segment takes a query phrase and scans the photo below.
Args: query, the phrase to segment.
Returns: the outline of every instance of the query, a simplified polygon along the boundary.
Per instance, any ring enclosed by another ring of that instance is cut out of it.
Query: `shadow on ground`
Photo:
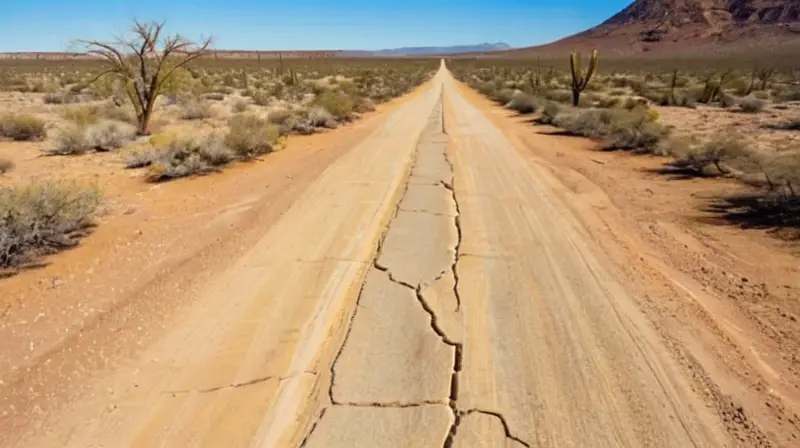
[[[752,193],[748,194],[739,194],[715,199],[711,201],[706,210],[716,215],[713,221],[727,223],[745,229],[763,229],[777,237],[787,240],[800,240],[800,197],[793,197],[777,194]]]

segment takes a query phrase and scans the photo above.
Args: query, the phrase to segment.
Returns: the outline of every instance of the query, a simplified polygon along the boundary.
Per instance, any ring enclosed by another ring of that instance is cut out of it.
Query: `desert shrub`
[[[103,119],[93,124],[69,123],[58,132],[55,141],[55,146],[46,152],[51,155],[77,155],[92,151],[108,151],[121,148],[136,136],[136,128],[132,124]]]
[[[235,113],[241,113],[246,111],[248,107],[248,102],[242,99],[238,99],[232,106],[232,111]]]
[[[26,114],[9,114],[4,116],[0,116],[0,138],[5,138],[17,141],[23,141],[40,140],[46,137],[46,125],[44,121],[32,115]]]
[[[557,117],[561,111],[561,107],[558,103],[552,102],[547,102],[543,107],[541,116],[538,118],[537,122],[541,124],[555,124]]]
[[[321,94],[316,96],[314,103],[320,106],[332,114],[337,119],[346,119],[353,112],[355,104],[350,96],[342,92],[327,90]]]
[[[216,171],[222,166],[227,164],[235,159],[235,155],[225,144],[221,138],[214,136],[200,139],[186,138],[177,138],[167,143],[166,147],[152,154],[152,159],[147,161],[147,152],[140,153],[132,162],[138,160],[143,161],[138,166],[148,166],[146,179],[151,182],[158,182]]]
[[[510,101],[504,106],[507,108],[518,112],[521,114],[527,114],[535,112],[536,108],[535,99],[532,95],[519,91],[515,91]]]
[[[504,88],[495,91],[489,98],[500,104],[504,105],[511,101],[513,97],[515,91],[511,89]]]
[[[136,125],[136,118],[131,107],[118,106],[114,104],[108,104],[99,110],[100,117],[134,125]]]
[[[729,108],[735,106],[737,103],[737,98],[732,95],[725,93],[721,93],[720,92],[719,97],[720,106],[724,108]]]
[[[237,157],[246,160],[263,154],[267,154],[275,150],[278,144],[280,136],[279,128],[271,123],[266,119],[253,115],[240,115],[232,118],[229,123],[229,131],[224,140],[225,144],[235,153]]]
[[[287,109],[280,108],[282,109],[275,109],[270,111],[267,118],[268,122],[274,124],[279,125],[283,125],[292,118],[292,112]]]
[[[595,101],[595,107],[604,108],[614,108],[620,106],[621,102],[620,98],[612,96],[606,96],[598,95]]]
[[[92,218],[100,203],[100,192],[95,188],[82,186],[72,183],[60,183],[47,182],[19,187],[0,188],[0,268],[11,268],[33,261],[36,257],[52,253],[65,248],[74,246],[91,224]]]
[[[375,110],[375,106],[373,102],[370,98],[366,97],[355,97],[355,103],[354,110],[359,113],[371,112]]]
[[[180,114],[180,118],[184,120],[200,120],[209,118],[212,116],[211,107],[207,101],[194,99],[186,102],[183,107]]]
[[[701,174],[710,174],[707,169],[713,166],[718,174],[729,174],[729,164],[743,163],[743,161],[753,157],[753,153],[743,141],[741,137],[726,135],[712,138],[708,140],[700,146],[690,146],[684,154],[674,153],[677,158],[675,164],[676,166],[692,170]]]
[[[131,150],[124,155],[125,168],[130,169],[142,168],[151,165],[158,155],[156,151],[151,147],[147,147],[145,148],[139,148]]]
[[[572,99],[572,93],[567,90],[550,90],[543,93],[546,99],[560,103],[571,103]]]
[[[265,91],[261,90],[259,91],[251,92],[251,96],[255,105],[261,106],[265,106],[269,105],[273,98],[271,94]]]
[[[87,126],[98,122],[101,118],[101,111],[99,107],[95,106],[81,106],[77,107],[69,107],[60,112],[63,119],[79,126]]]
[[[558,115],[555,120],[555,125],[561,127],[571,134],[604,141],[604,148],[609,150],[618,149],[632,149],[638,152],[653,152],[657,145],[668,133],[666,128],[656,122],[657,116],[650,112],[656,112],[645,108],[638,108],[630,111],[622,109],[588,109],[576,110],[571,113]]]
[[[338,125],[333,114],[332,114],[322,107],[316,106],[311,108],[308,112],[308,121],[311,126],[316,127],[323,127],[334,128]]]
[[[11,160],[3,158],[0,158],[0,174],[4,174],[12,170],[15,166],[15,164]]]
[[[134,139],[136,135],[136,127],[128,123],[104,119],[88,127],[86,131],[86,138],[93,149],[97,151],[107,151],[121,148]]]
[[[744,98],[740,101],[740,107],[742,112],[749,113],[756,113],[760,112],[764,110],[766,104],[763,100],[753,97],[748,96]]]

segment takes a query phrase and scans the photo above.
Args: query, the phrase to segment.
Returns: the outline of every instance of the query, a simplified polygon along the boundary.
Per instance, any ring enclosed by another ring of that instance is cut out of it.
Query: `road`
[[[119,364],[54,411],[6,427],[4,446],[49,447],[127,446],[380,447],[442,446],[447,447],[674,447],[727,445],[724,430],[698,398],[626,291],[625,279],[615,278],[582,226],[553,191],[553,179],[526,159],[484,115],[466,99],[444,66],[424,90],[392,111],[374,131],[331,164],[259,240],[215,278],[185,313],[135,357]]]

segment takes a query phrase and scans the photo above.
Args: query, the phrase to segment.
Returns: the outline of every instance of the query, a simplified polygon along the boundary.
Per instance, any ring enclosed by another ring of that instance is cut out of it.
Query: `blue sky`
[[[217,49],[375,49],[411,46],[470,44],[502,41],[516,47],[545,43],[595,25],[627,5],[628,0],[561,0],[556,2],[540,0],[415,0],[393,3],[358,0],[265,1],[251,0],[210,1],[206,0],[0,0],[0,51],[66,51],[73,38],[102,39],[126,30],[133,16],[145,20],[166,20],[169,31],[177,31],[191,37],[212,34]]]

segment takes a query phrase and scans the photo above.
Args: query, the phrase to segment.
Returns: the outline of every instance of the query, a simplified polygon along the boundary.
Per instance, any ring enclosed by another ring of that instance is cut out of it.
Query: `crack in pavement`
[[[445,406],[449,405],[445,401],[429,400],[425,400],[418,402],[407,402],[409,403],[401,402],[342,402],[335,404],[335,406],[358,407],[387,408],[394,408],[398,409],[403,408],[410,408],[428,406]]]
[[[497,418],[500,422],[503,428],[506,438],[510,439],[528,448],[530,448],[530,444],[515,436],[511,432],[509,426],[505,418],[501,413],[497,412],[490,411],[477,409],[468,409],[470,410],[461,411],[459,412],[461,417],[473,414],[482,414]]]
[[[461,212],[453,184],[455,172],[455,168],[446,151],[447,134],[444,121],[443,106],[443,92],[430,118],[431,122],[420,135],[407,176],[393,214],[378,240],[376,252],[370,264],[377,270],[384,273],[391,282],[412,290],[419,304],[429,318],[429,326],[442,343],[453,348],[453,360],[450,378],[449,391],[446,399],[407,402],[395,401],[388,402],[372,401],[360,402],[336,401],[333,391],[336,381],[336,366],[349,342],[355,318],[361,306],[366,280],[362,284],[356,300],[355,310],[350,317],[344,339],[330,366],[330,382],[328,390],[329,405],[323,407],[314,421],[301,446],[305,446],[325,414],[331,407],[404,408],[416,408],[428,406],[447,406],[452,414],[451,424],[446,433],[443,448],[451,448],[455,442],[459,427],[463,417],[473,413],[482,413],[500,420],[506,437],[526,447],[531,446],[512,434],[503,415],[498,412],[477,409],[463,410],[458,408],[459,390],[459,376],[463,366],[463,343],[452,339],[442,327],[435,311],[423,293],[424,288],[451,273],[454,279],[453,292],[456,303],[456,314],[461,308],[461,298],[458,290],[459,284],[457,265],[461,256],[462,231],[460,217]],[[386,241],[393,224],[401,212],[421,213],[452,218],[456,237],[453,260],[449,268],[438,273],[434,279],[420,279],[417,285],[395,278],[389,265],[382,264],[379,260],[383,254]],[[440,185],[449,191],[455,214],[445,214],[423,210],[402,208],[403,200],[407,195],[411,185],[415,185],[411,181],[418,169],[424,169],[419,163],[421,145],[433,142],[442,147],[441,155],[449,168],[449,180],[440,180],[434,185]]]
[[[210,393],[228,389],[232,389],[249,386],[265,382],[277,378],[274,376],[265,376],[242,382],[226,385],[201,389],[166,390],[161,393],[164,394],[172,394],[173,396],[179,394],[195,393],[202,394]]]
[[[311,371],[304,371],[288,375],[277,377],[272,375],[259,377],[246,381],[233,383],[226,385],[207,388],[168,390],[162,391],[161,394],[170,394],[174,395],[181,394],[194,393],[203,394],[216,392],[221,390],[234,389],[259,384],[273,379],[277,379],[280,382],[298,377],[299,376],[307,375],[316,376],[318,373]]]

